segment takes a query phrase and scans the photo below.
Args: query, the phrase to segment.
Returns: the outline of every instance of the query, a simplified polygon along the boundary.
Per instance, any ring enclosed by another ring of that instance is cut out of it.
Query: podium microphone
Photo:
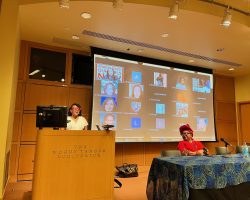
[[[114,125],[107,124],[102,126],[105,130],[109,131],[109,129],[114,127]]]
[[[97,124],[96,123],[97,130],[100,131],[101,131],[101,129],[99,125]]]
[[[226,147],[229,146],[233,147],[234,146],[225,140],[224,139],[224,138],[219,139],[224,142]]]

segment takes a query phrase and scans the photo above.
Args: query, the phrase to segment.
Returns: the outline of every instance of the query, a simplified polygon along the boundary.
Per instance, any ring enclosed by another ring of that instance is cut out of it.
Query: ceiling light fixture
[[[162,36],[161,37],[165,38],[169,36],[169,34],[168,33],[164,33],[160,35]]]
[[[232,17],[231,11],[229,7],[229,5],[227,9],[226,7],[224,14],[221,24],[222,25],[226,28],[227,28],[231,25],[231,21]]]
[[[32,76],[40,72],[40,70],[38,69],[36,70],[35,70],[28,74],[31,76]]]
[[[79,40],[80,38],[80,37],[76,35],[72,35],[72,39],[75,40]]]
[[[234,71],[236,69],[232,68],[227,69],[230,71]]]
[[[69,4],[70,0],[59,0],[59,7],[61,8],[65,8],[69,9]]]
[[[92,16],[90,13],[84,12],[82,14],[81,12],[81,17],[85,19],[90,19]]]
[[[179,1],[175,1],[175,3],[170,7],[169,16],[168,18],[176,20],[178,16],[179,6]]]
[[[114,0],[113,3],[113,7],[117,9],[122,10],[123,4],[124,6],[124,1],[122,0]]]

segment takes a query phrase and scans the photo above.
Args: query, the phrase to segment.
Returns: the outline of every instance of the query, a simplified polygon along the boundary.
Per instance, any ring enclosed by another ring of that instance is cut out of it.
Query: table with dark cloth
[[[233,155],[216,155],[208,157],[209,156],[192,156],[168,157],[154,158],[149,173],[147,187],[147,194],[148,200],[185,200],[189,199],[191,189],[220,189],[245,183],[250,181],[250,158],[244,158],[239,154],[235,154]],[[250,198],[250,187],[249,189],[249,200]]]

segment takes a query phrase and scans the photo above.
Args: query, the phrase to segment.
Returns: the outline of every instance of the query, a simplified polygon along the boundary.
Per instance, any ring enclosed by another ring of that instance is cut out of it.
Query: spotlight
[[[113,7],[118,9],[121,10],[122,10],[122,9],[124,2],[123,0],[114,0],[113,3]]]
[[[169,13],[169,17],[168,18],[176,20],[178,16],[179,7],[179,3],[177,0],[171,7]]]
[[[62,8],[69,8],[69,4],[70,0],[59,0],[59,7]]]
[[[231,25],[231,23],[232,15],[229,7],[227,8],[226,8],[223,18],[221,24],[222,25],[227,28]]]

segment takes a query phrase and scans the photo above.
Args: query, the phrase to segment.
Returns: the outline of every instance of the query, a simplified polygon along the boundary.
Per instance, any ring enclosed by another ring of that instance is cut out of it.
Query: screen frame
[[[205,140],[201,142],[218,142],[217,132],[215,116],[215,81],[214,77],[213,70],[208,68],[189,65],[178,63],[162,60],[146,57],[131,54],[114,51],[91,46],[91,54],[93,67],[94,69],[94,55],[97,54],[105,56],[109,56],[111,57],[125,59],[138,62],[154,64],[164,66],[170,67],[197,72],[211,74],[213,77],[213,102],[214,124],[215,140],[213,141],[209,140],[207,141]],[[116,143],[167,143],[171,142],[172,143],[176,143],[176,141],[147,141],[139,142],[137,141],[133,142],[129,141],[129,142],[120,141],[116,141]],[[92,108],[91,113],[93,113],[93,97],[92,100]],[[93,76],[93,86],[94,86],[95,76],[94,78]],[[92,88],[92,95],[94,91],[94,87],[93,87]],[[91,119],[90,127],[92,127],[92,121]],[[94,76],[95,72],[93,75]]]

